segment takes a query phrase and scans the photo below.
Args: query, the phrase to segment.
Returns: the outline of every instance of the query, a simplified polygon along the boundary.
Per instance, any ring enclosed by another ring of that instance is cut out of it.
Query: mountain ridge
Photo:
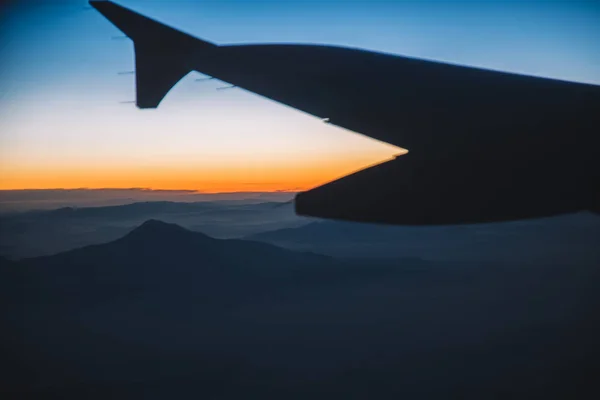
[[[128,285],[142,285],[150,281],[153,285],[167,283],[188,286],[193,282],[205,290],[210,289],[210,283],[229,281],[240,287],[250,282],[284,278],[288,280],[307,271],[326,266],[331,267],[337,264],[329,257],[307,252],[298,252],[259,242],[236,239],[216,239],[202,233],[189,230],[175,224],[149,219],[120,238],[106,243],[86,246],[52,255],[23,259],[18,262],[22,269],[22,274],[39,277],[37,284],[62,282],[67,285],[75,285],[81,281],[95,286],[107,284]]]
[[[572,398],[584,384],[593,389],[596,375],[587,365],[597,360],[599,305],[597,265],[567,265],[557,269],[520,267],[510,271],[485,264],[465,269],[463,264],[417,263],[406,268],[394,263],[383,268],[371,259],[354,264],[322,256],[291,251],[263,243],[234,239],[216,239],[163,221],[148,220],[117,240],[18,263],[19,268],[4,268],[0,284],[0,309],[7,317],[3,329],[7,384],[0,391],[10,390],[18,398],[52,398],[71,399],[204,397],[229,398],[310,398],[384,398],[389,389],[406,397],[443,398],[452,392],[463,398],[485,398],[503,388],[508,397]],[[473,396],[464,396],[466,387]]]
[[[279,229],[245,236],[244,239],[257,240],[295,250],[311,251],[336,257],[386,258],[413,257],[432,260],[463,261],[479,261],[484,262],[516,259],[529,262],[567,262],[577,260],[585,261],[591,258],[600,260],[600,254],[597,250],[597,238],[600,233],[600,218],[588,213],[579,213],[559,217],[491,224],[456,225],[423,227],[381,225],[334,221],[316,221],[297,227]]]
[[[13,259],[31,258],[37,256],[50,255],[92,244],[99,244],[118,239],[148,219],[156,219],[179,225],[192,230],[202,232],[216,238],[239,238],[258,231],[274,229],[287,226],[297,226],[303,223],[303,219],[294,215],[290,208],[281,206],[286,203],[272,202],[249,203],[237,202],[140,202],[124,205],[74,208],[63,208],[54,210],[32,211],[9,214],[0,214],[0,255]]]

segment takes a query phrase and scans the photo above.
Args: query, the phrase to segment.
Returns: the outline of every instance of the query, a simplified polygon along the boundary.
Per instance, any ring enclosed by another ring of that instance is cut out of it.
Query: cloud
[[[14,190],[0,190],[0,212],[6,212],[51,209],[66,207],[81,207],[119,205],[136,202],[157,201],[171,201],[184,202],[207,201],[242,200],[281,201],[289,201],[292,197],[294,192],[242,192],[220,193],[203,193],[192,190],[158,190],[143,188],[132,188],[120,189],[108,188],[100,189],[79,188],[75,189],[36,189]]]

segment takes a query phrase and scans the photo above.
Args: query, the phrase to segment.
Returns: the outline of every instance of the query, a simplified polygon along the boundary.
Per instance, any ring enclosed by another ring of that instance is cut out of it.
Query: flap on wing
[[[579,193],[586,187],[579,184],[559,162],[553,170],[543,166],[511,164],[509,160],[459,159],[451,157],[433,160],[421,158],[413,153],[409,153],[393,160],[361,171],[297,195],[295,205],[298,215],[353,221],[409,225],[431,225],[494,222],[546,216],[586,209],[590,204],[580,204],[582,198],[588,198]]]

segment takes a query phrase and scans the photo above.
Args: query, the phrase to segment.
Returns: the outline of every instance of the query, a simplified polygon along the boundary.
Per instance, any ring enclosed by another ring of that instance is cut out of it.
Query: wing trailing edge
[[[305,216],[363,222],[409,225],[436,225],[496,222],[542,217],[589,210],[599,212],[591,206],[593,182],[581,182],[582,177],[577,178],[576,171],[567,163],[557,159],[553,166],[545,164],[511,164],[501,159],[480,159],[476,164],[467,158],[463,160],[450,157],[433,160],[409,153],[395,159],[358,172],[297,195],[295,201],[296,214]]]

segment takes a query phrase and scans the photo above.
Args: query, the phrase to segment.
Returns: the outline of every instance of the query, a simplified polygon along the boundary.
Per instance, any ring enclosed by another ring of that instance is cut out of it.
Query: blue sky
[[[284,161],[287,169],[318,168],[322,160],[348,157],[349,162],[335,170],[335,174],[344,174],[392,155],[398,150],[344,130],[318,123],[311,117],[240,90],[214,91],[219,82],[195,83],[193,74],[181,80],[156,111],[141,111],[121,101],[134,100],[133,77],[116,73],[133,69],[133,46],[129,40],[112,40],[119,32],[95,10],[86,10],[87,2],[78,0],[18,1],[4,13],[0,35],[0,188],[31,187],[36,182],[57,182],[50,177],[77,171],[115,176],[109,164],[126,171],[143,168],[209,176],[214,169],[239,169],[246,180],[265,181],[264,174]],[[264,42],[319,43],[350,46],[416,57],[600,85],[600,1],[430,1],[290,1],[249,1],[123,0],[118,3],[194,35],[221,44]],[[127,178],[127,173],[113,183],[124,187],[148,184],[136,181],[143,173]],[[65,181],[65,186],[85,184],[86,174]],[[181,181],[183,190],[206,182]],[[289,181],[280,184],[295,186],[293,172]],[[336,176],[322,176],[323,182]]]

